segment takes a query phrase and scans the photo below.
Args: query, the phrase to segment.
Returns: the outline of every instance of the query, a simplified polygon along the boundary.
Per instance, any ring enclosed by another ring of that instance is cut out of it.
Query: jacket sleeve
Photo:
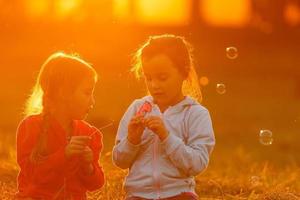
[[[99,164],[99,161],[101,153],[103,146],[102,134],[99,130],[95,130],[98,131],[93,135],[93,139],[91,144],[90,146],[93,152],[94,158],[92,165],[93,165],[94,170],[92,174],[90,175],[86,175],[81,171],[79,171],[79,176],[83,184],[86,188],[87,190],[92,191],[100,188],[104,185],[105,179],[104,173],[102,168]]]
[[[38,162],[33,162],[30,157],[33,149],[36,145],[39,132],[39,125],[35,122],[33,122],[29,119],[24,119],[19,125],[17,131],[17,161],[20,168],[28,177],[27,178],[32,180],[38,184],[51,182],[57,178],[53,173],[54,170],[63,169],[66,161],[64,152],[64,147],[61,148],[54,153],[46,156],[40,156],[37,161]]]
[[[136,111],[137,100],[136,99],[129,107],[120,121],[117,133],[115,147],[114,145],[113,152],[113,161],[115,165],[123,169],[125,169],[130,168],[133,163],[135,158],[139,151],[140,147],[140,145],[135,145],[129,142],[127,138],[128,132],[128,126],[129,122],[134,115]]]
[[[182,139],[170,133],[168,137],[162,142],[165,152],[175,166],[182,171],[188,176],[195,176],[204,170],[208,166],[209,160],[209,156],[212,151],[215,144],[215,140],[210,116],[208,110],[200,110],[197,108],[191,112],[187,122],[188,135],[188,141],[186,145]]]

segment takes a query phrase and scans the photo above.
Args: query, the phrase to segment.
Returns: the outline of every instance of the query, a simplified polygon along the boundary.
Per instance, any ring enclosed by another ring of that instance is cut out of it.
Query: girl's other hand
[[[90,136],[72,136],[70,141],[66,147],[65,148],[65,155],[67,159],[71,158],[73,155],[77,155],[83,153],[89,142],[90,142],[91,138]]]
[[[130,121],[128,127],[128,138],[129,142],[130,142],[135,145],[139,144],[141,141],[141,136],[143,132],[145,127],[144,124],[144,116],[138,115],[139,116],[134,116]]]
[[[93,159],[93,152],[90,147],[86,146],[81,155],[82,159],[83,162],[88,163],[86,164],[92,163]]]
[[[161,141],[163,141],[166,137],[167,139],[168,134],[169,134],[164,124],[162,119],[160,117],[156,116],[150,116],[144,120],[144,125],[151,130],[156,134],[157,134]]]
[[[93,173],[94,169],[93,164],[92,166],[93,158],[93,152],[90,147],[86,146],[84,150],[81,155],[81,158],[83,162],[81,165],[82,168],[84,173],[87,175],[91,175]]]

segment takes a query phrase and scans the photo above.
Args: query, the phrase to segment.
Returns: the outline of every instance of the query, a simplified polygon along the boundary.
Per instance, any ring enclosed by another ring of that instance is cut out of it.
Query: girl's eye
[[[167,80],[168,77],[166,76],[161,76],[160,75],[159,80],[163,81]]]

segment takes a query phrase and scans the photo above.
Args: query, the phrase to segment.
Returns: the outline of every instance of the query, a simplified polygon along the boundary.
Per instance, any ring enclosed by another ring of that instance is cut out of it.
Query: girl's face
[[[95,102],[94,97],[94,92],[95,82],[96,84],[94,77],[90,76],[85,78],[81,81],[79,85],[71,95],[67,102],[67,110],[71,119],[83,119],[87,116],[88,112],[92,109]]]
[[[182,75],[174,65],[171,59],[165,55],[161,54],[157,55],[143,63],[143,70],[147,86],[150,93],[156,103],[161,106],[168,106],[173,105],[179,102],[183,98],[182,89],[182,85],[184,78]]]

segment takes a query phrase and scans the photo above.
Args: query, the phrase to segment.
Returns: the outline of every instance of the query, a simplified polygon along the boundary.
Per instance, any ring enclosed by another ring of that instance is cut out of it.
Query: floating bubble
[[[216,91],[220,94],[224,94],[226,92],[226,88],[225,84],[221,83],[220,83],[216,85]]]
[[[226,54],[227,58],[232,59],[236,59],[238,56],[238,49],[235,47],[227,47],[226,50]]]
[[[209,80],[206,76],[202,76],[199,80],[200,85],[203,86],[207,86],[209,84]]]
[[[267,145],[271,145],[273,142],[273,136],[271,131],[269,130],[260,130],[259,137],[259,139],[260,143],[267,146]]]

